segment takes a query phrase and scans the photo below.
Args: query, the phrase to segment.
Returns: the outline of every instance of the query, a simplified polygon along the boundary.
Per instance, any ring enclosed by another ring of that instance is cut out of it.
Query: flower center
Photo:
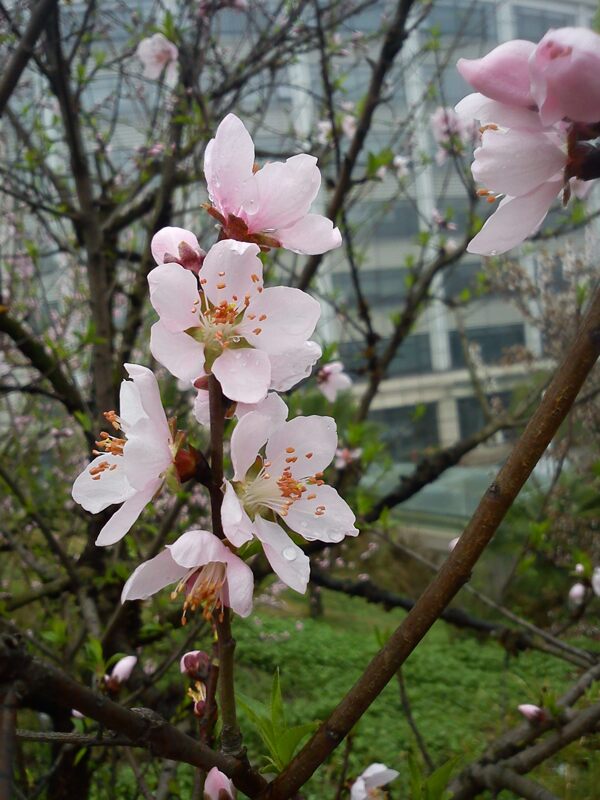
[[[291,506],[307,492],[310,485],[323,485],[322,472],[318,472],[306,478],[298,478],[292,474],[290,463],[296,463],[295,448],[290,447],[286,449],[288,465],[284,467],[279,477],[272,476],[268,470],[271,466],[271,462],[265,460],[256,478],[246,484],[242,484],[242,500],[247,513],[253,518],[262,508],[269,508],[282,517],[286,516]],[[319,504],[314,511],[317,516],[321,516],[325,511],[325,507]],[[316,494],[309,492],[305,497],[306,501],[316,499]]]
[[[212,562],[204,566],[190,570],[187,574],[177,585],[175,589],[171,594],[171,599],[176,599],[181,592],[185,592],[181,624],[185,625],[187,621],[186,616],[188,609],[195,611],[201,607],[203,618],[210,623],[214,610],[218,610],[221,618],[223,613],[223,588],[226,582],[226,568],[224,563],[218,562]]]

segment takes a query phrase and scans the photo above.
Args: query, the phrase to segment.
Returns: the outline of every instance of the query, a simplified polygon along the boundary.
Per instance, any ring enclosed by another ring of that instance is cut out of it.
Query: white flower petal
[[[252,346],[271,354],[280,354],[302,346],[313,333],[321,313],[320,304],[306,293],[298,289],[287,287],[274,287],[266,289],[259,295],[252,299],[245,313],[243,323],[238,329]]]
[[[243,308],[245,298],[251,298],[258,294],[263,285],[263,266],[258,256],[260,249],[258,245],[226,239],[216,243],[209,251],[204,261],[200,275],[201,286],[208,299],[215,307],[224,302],[233,304]]]
[[[321,215],[315,214],[308,214],[291,226],[287,228],[275,231],[275,238],[287,249],[300,254],[313,255],[325,253],[340,246],[342,242],[341,234],[338,228],[334,226],[331,220]]]
[[[300,593],[305,593],[310,575],[310,561],[308,557],[291,539],[280,526],[258,516],[255,518],[256,533],[262,544],[267,558],[271,566],[280,579],[291,588]]]
[[[330,417],[314,416],[297,417],[279,427],[270,435],[266,449],[267,460],[271,462],[270,472],[274,475],[280,475],[286,467],[290,468],[293,476],[304,478],[324,470],[333,460],[337,447],[337,430],[335,420]]]
[[[95,542],[96,546],[105,546],[113,544],[121,539],[126,535],[138,518],[144,508],[152,499],[161,486],[163,481],[159,480],[151,483],[146,487],[129,498],[123,504],[112,516],[101,530]]]
[[[212,372],[220,383],[224,394],[231,400],[253,403],[262,400],[266,395],[269,388],[271,377],[271,370],[269,356],[261,351],[250,348],[231,350],[227,348],[215,361],[212,368]]]
[[[358,531],[355,527],[355,516],[346,502],[342,499],[334,488],[328,485],[314,486],[309,485],[302,497],[291,505],[285,518],[287,525],[306,539],[311,541],[316,540],[328,542],[338,542],[347,536],[358,536]],[[321,513],[316,513],[319,508]]]
[[[176,263],[168,263],[155,267],[148,275],[148,282],[150,290],[150,300],[154,308],[159,315],[163,325],[171,332],[180,332],[198,326],[198,316],[199,296],[197,280],[193,273]]]
[[[309,341],[296,349],[277,355],[270,354],[271,368],[271,383],[270,388],[278,392],[287,391],[301,381],[309,376],[314,365],[322,355],[321,347],[315,342]]]
[[[152,354],[157,361],[165,367],[176,377],[184,381],[193,381],[204,374],[204,345],[185,333],[174,333],[170,331],[159,321],[151,327],[150,347]]]
[[[239,547],[253,538],[253,527],[251,522],[235,492],[231,482],[225,481],[225,491],[221,509],[221,516],[223,528],[226,537],[235,547]]]
[[[128,579],[122,591],[121,601],[131,600],[146,599],[168,585],[180,580],[185,576],[188,570],[174,561],[169,550],[165,550],[153,558],[139,565]]]
[[[108,454],[96,457],[80,474],[75,481],[72,490],[72,498],[86,510],[94,514],[99,512],[111,505],[123,502],[136,493],[134,488],[128,482],[124,468],[123,456]],[[104,463],[109,464],[108,468],[100,472],[100,478],[96,480],[89,470],[95,470]]]

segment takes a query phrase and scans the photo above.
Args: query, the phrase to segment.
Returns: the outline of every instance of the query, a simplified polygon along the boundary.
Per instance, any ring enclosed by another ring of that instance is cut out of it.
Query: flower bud
[[[584,601],[586,592],[586,588],[583,584],[578,582],[573,585],[570,590],[568,596],[568,600],[569,604],[572,608],[576,608],[580,606]]]
[[[182,674],[186,674],[190,678],[194,680],[207,681],[211,664],[211,660],[209,656],[206,652],[199,650],[195,650],[185,653],[180,660],[180,670]]]
[[[126,656],[115,663],[110,675],[104,675],[104,681],[105,685],[109,692],[114,693],[118,692],[122,684],[126,682],[130,677],[133,670],[138,660],[136,656]]]
[[[533,723],[540,723],[546,721],[548,718],[548,714],[546,710],[538,706],[531,704],[522,704],[518,706],[518,711],[529,721]]]
[[[204,800],[234,800],[236,795],[234,786],[231,780],[214,766],[208,773],[205,781],[204,790]]]
[[[462,77],[477,91],[489,98],[510,106],[529,107],[534,105],[530,90],[529,60],[536,47],[532,42],[522,40],[512,40],[499,45],[481,59],[458,59],[457,68]]]

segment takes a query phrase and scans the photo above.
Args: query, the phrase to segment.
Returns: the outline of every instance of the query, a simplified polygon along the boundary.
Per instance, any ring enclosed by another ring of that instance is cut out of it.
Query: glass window
[[[461,0],[460,2],[446,3],[436,3],[426,18],[423,24],[423,30],[428,31],[433,28],[438,29],[442,36],[452,36],[458,39],[482,39],[493,40],[497,39],[495,11],[491,4],[469,0]]]
[[[432,368],[429,339],[429,334],[423,333],[409,336],[400,347],[389,367],[386,377],[397,377],[409,375],[430,373]],[[364,372],[366,364],[365,346],[364,342],[348,341],[339,344],[340,357],[349,373],[355,377],[360,377]],[[388,341],[380,341],[377,347],[378,354],[383,353]]]
[[[437,446],[439,442],[436,407],[435,403],[416,405],[374,410],[370,413],[370,419],[382,425],[382,437],[390,449],[393,456],[400,460],[409,459],[415,451],[420,451],[426,447]]]
[[[479,290],[483,289],[485,285],[485,273],[482,265],[479,261],[475,262],[461,261],[461,262],[451,265],[444,271],[444,289],[446,298],[458,298],[464,290],[469,290],[473,294],[477,294]],[[490,297],[490,292],[485,295]]]
[[[457,399],[457,407],[458,413],[460,434],[461,438],[468,437],[476,433],[486,424],[486,420],[480,404],[477,398],[473,397],[466,397]],[[511,392],[498,392],[488,396],[487,399],[491,402],[498,398],[504,408],[509,408],[511,399]]]
[[[365,201],[353,207],[349,215],[351,222],[357,225],[359,230],[364,229],[369,233],[365,238],[390,239],[408,238],[416,235],[419,229],[418,213],[413,204],[406,200],[396,200],[388,209],[383,211],[382,201]]]
[[[493,364],[500,361],[506,349],[518,345],[523,346],[525,341],[523,324],[509,325],[467,329],[466,334],[468,341],[479,345],[481,356],[485,364]],[[449,335],[452,364],[453,368],[464,368],[466,365],[461,338],[458,331],[451,331]]]
[[[537,8],[517,7],[514,9],[517,35],[517,37],[537,42],[551,28],[557,28],[569,26],[575,23],[575,15],[544,10]]]

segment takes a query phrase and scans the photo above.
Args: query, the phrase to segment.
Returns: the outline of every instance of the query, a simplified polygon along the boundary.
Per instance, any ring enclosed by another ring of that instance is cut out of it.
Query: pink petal
[[[328,542],[339,542],[346,536],[357,536],[359,531],[354,526],[355,516],[350,508],[333,487],[327,485],[317,486],[308,485],[306,493],[290,507],[285,518],[286,524],[292,529],[308,540],[318,540]],[[315,513],[318,507],[322,507],[322,514]],[[309,500],[307,498],[313,494],[317,496]]]
[[[128,600],[144,600],[170,584],[180,580],[187,574],[188,569],[177,564],[173,559],[169,550],[166,549],[155,557],[139,565],[126,582],[122,592],[121,599],[122,603]]]
[[[481,59],[458,59],[457,68],[462,77],[478,91],[490,98],[509,105],[527,107],[535,104],[530,91],[529,68],[529,58],[535,49],[535,43],[523,40],[512,40],[499,45]]]
[[[386,765],[379,763],[374,763],[369,766],[361,775],[365,782],[367,788],[376,788],[387,784],[399,776],[399,772],[395,770],[387,768]]]
[[[313,333],[321,313],[320,304],[306,293],[298,289],[280,286],[266,289],[259,295],[252,299],[246,311],[243,323],[237,328],[251,345],[271,354],[279,354],[302,346]]]
[[[271,367],[271,383],[270,388],[279,392],[287,391],[310,375],[313,366],[322,355],[321,347],[315,342],[309,341],[291,351],[286,352],[280,355],[270,355]]]
[[[168,431],[156,428],[150,420],[144,420],[137,424],[129,433],[123,451],[124,470],[129,482],[136,490],[143,490],[149,482],[164,477],[164,473],[173,464],[173,456],[169,446],[170,440],[167,439]]]
[[[268,561],[279,578],[289,587],[300,593],[305,593],[310,575],[310,560],[306,555],[277,524],[257,516],[255,520],[257,538],[261,541]]]
[[[565,117],[582,122],[597,122],[600,118],[600,86],[598,80],[598,74],[600,70],[600,36],[592,31],[584,28],[567,27],[548,31],[538,44],[529,64],[533,94],[540,110],[540,115],[544,124],[551,124]]]
[[[139,399],[146,416],[157,429],[157,434],[166,439],[170,436],[167,419],[162,404],[157,380],[153,372],[147,368],[137,364],[125,364],[124,366],[139,394]],[[135,425],[135,420],[130,420],[128,415],[128,421],[131,427]],[[121,406],[119,411],[123,416],[123,410]],[[121,386],[131,383],[126,381]]]
[[[235,796],[235,792],[233,784],[224,773],[220,772],[215,766],[207,774],[204,786],[205,800],[232,800]]]
[[[239,215],[241,206],[241,196],[244,183],[252,178],[254,163],[254,147],[250,135],[239,118],[229,113],[219,125],[214,139],[209,142],[205,151],[204,168],[209,196],[213,204],[222,212]]]
[[[223,302],[230,303],[243,307],[245,298],[252,298],[262,290],[263,282],[262,278],[263,266],[258,256],[260,249],[256,244],[240,242],[233,240],[222,240],[214,245],[209,251],[204,261],[201,273],[201,282],[203,290],[206,296],[213,305],[218,306]]]
[[[277,229],[275,236],[284,248],[300,254],[312,255],[325,253],[340,246],[342,242],[341,234],[338,228],[334,226],[331,220],[321,215],[315,214],[308,214],[293,225],[284,229]]]
[[[150,289],[150,301],[160,317],[161,322],[170,332],[180,332],[198,326],[198,306],[199,296],[196,278],[192,272],[175,263],[168,263],[154,268],[148,275],[148,281]]]
[[[255,411],[270,418],[274,427],[286,421],[288,413],[288,407],[281,397],[275,392],[269,392],[266,398],[258,403],[253,404],[239,403],[237,405],[235,415],[240,419],[247,414]]]
[[[251,522],[235,492],[231,482],[225,481],[225,491],[221,511],[221,517],[224,532],[227,538],[235,547],[239,547],[253,538],[253,527]]]
[[[507,105],[490,99],[479,93],[475,93],[467,96],[460,101],[455,108],[456,113],[464,120],[477,120],[483,125],[491,123],[510,128],[517,128],[523,130],[541,130],[543,126],[537,112],[525,108]]]
[[[153,236],[151,244],[151,251],[156,263],[160,265],[166,263],[169,256],[168,261],[179,261],[180,255],[179,246],[183,243],[192,249],[200,256],[204,253],[198,242],[197,238],[192,232],[182,228],[176,227],[165,227],[160,230]]]
[[[224,394],[232,400],[240,401],[248,403],[258,402],[265,397],[269,388],[271,377],[271,370],[269,357],[266,353],[250,348],[232,350],[227,349],[216,359],[212,367],[212,372],[220,383]]]
[[[318,193],[321,180],[316,158],[306,154],[299,154],[281,162],[268,163],[256,173],[246,188],[248,195],[244,202],[244,209],[248,223],[252,231],[283,229],[292,226],[308,213],[310,206]]]
[[[482,138],[482,146],[475,151],[475,161],[471,168],[475,180],[487,189],[500,193],[516,196],[527,194],[555,176],[566,166],[567,154],[544,134],[513,129],[504,132],[493,130],[485,131]]]
[[[337,446],[337,430],[335,420],[330,417],[312,415],[305,417],[299,416],[285,423],[275,430],[269,438],[266,449],[267,460],[271,462],[270,472],[274,475],[280,475],[286,467],[290,467],[292,474],[300,479],[324,470],[334,458]],[[296,458],[295,462],[289,461],[290,458]]]
[[[234,470],[234,480],[243,481],[249,468],[254,464],[260,450],[266,442],[274,426],[272,417],[256,411],[247,414],[240,419],[231,437],[231,457]]]
[[[248,565],[226,548],[227,554],[227,582],[228,604],[235,613],[242,617],[246,617],[252,612],[253,598],[254,579],[252,571]]]
[[[166,368],[176,377],[184,381],[193,381],[204,374],[204,345],[185,333],[171,333],[160,321],[151,326],[150,349],[155,359]]]
[[[128,483],[123,464],[123,457],[107,453],[97,457],[82,471],[75,481],[72,490],[72,498],[86,510],[94,514],[99,512],[111,505],[123,502],[135,494],[135,489]],[[107,462],[109,467],[100,473],[100,478],[95,481],[90,471]]]
[[[517,198],[506,197],[502,200],[497,209],[486,222],[480,232],[472,239],[467,248],[468,252],[483,255],[494,255],[501,254],[520,244],[539,228],[562,186],[562,181],[552,181],[544,184],[529,194]]]
[[[210,411],[209,394],[208,390],[199,389],[194,403],[193,412],[196,419],[201,425],[208,427],[210,424]]]
[[[152,499],[162,485],[162,480],[156,480],[143,489],[127,499],[102,528],[95,542],[96,546],[105,546],[113,544],[122,539],[129,531],[138,518],[144,508]]]

